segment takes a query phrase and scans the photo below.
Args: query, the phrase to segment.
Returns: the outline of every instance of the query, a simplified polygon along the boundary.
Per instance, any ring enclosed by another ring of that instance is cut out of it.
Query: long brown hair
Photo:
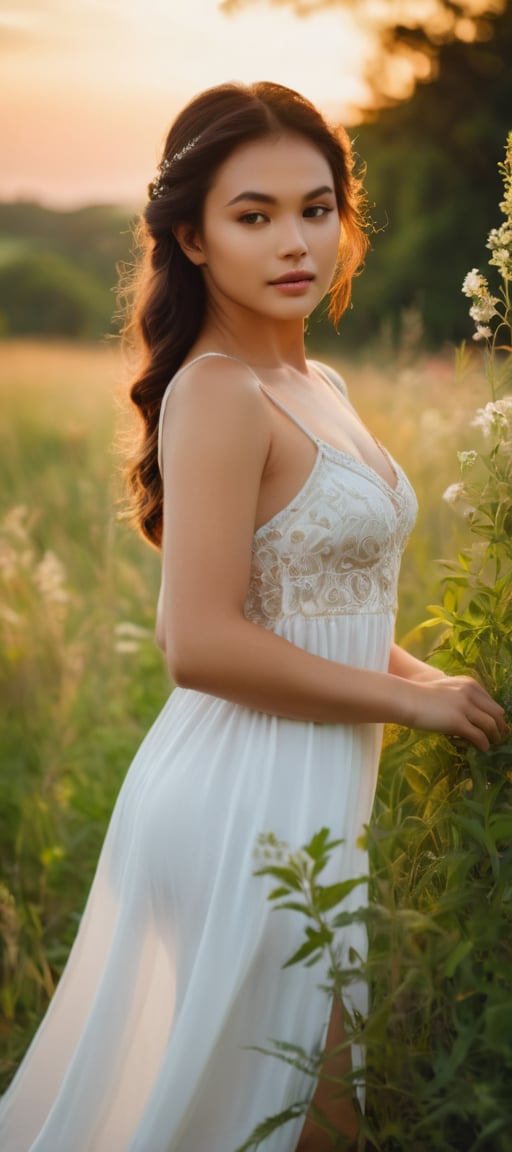
[[[201,271],[186,258],[172,232],[177,224],[186,222],[200,229],[204,200],[219,167],[239,145],[285,130],[304,136],[322,152],[332,171],[342,231],[337,274],[330,291],[329,315],[336,323],[349,303],[352,278],[362,263],[368,244],[363,211],[364,196],[360,179],[356,176],[350,141],[344,129],[332,129],[310,102],[294,91],[277,84],[262,82],[247,87],[240,84],[225,84],[203,92],[184,108],[169,130],[157,178],[149,186],[149,198],[139,223],[137,239],[144,255],[132,282],[125,334],[142,348],[143,360],[129,393],[143,420],[142,438],[128,472],[134,517],[145,537],[158,548],[162,541],[162,483],[157,460],[158,425],[161,402],[166,386],[179,368],[199,334],[205,313],[206,295]]]

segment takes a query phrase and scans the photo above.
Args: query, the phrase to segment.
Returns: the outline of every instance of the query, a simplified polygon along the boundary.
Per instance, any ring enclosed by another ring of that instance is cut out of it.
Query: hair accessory
[[[167,175],[170,169],[195,147],[200,137],[196,136],[184,145],[182,149],[172,155],[172,157],[165,157],[161,162],[159,166],[159,176],[150,184],[149,189],[150,198],[155,199],[160,197],[165,194],[167,179]]]

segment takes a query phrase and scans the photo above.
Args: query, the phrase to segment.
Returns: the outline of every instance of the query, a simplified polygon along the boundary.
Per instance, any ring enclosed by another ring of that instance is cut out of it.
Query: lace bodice
[[[334,616],[343,614],[395,612],[399,568],[402,553],[415,520],[417,505],[413,491],[402,470],[393,462],[397,485],[393,489],[380,475],[353,457],[315,438],[317,446],[316,462],[304,486],[293,500],[255,533],[250,584],[245,610],[247,619],[272,628],[277,620],[297,614],[308,617]]]
[[[331,617],[349,614],[392,613],[396,611],[397,585],[401,556],[416,517],[417,505],[414,493],[402,469],[386,454],[395,474],[396,486],[392,487],[375,470],[317,437],[258,380],[263,391],[317,446],[316,460],[308,479],[292,501],[255,532],[253,539],[251,574],[245,609],[246,618],[267,628],[274,628],[278,621],[299,615],[303,617]],[[159,462],[161,468],[161,442],[164,410],[170,392],[182,370],[171,381],[162,401],[159,434]],[[315,365],[332,385],[346,396],[344,383],[322,365]],[[222,355],[207,352],[204,357]]]

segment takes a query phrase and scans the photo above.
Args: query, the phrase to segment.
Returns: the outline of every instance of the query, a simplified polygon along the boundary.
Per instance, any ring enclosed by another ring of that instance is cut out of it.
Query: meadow
[[[0,375],[2,418],[0,429],[0,854],[0,931],[2,943],[0,1007],[0,1081],[6,1085],[52,993],[74,937],[110,813],[132,755],[172,687],[152,635],[159,576],[159,558],[123,519],[122,436],[136,434],[127,406],[127,371],[116,342],[94,345],[6,341],[2,348]],[[461,478],[456,450],[469,451],[481,435],[470,423],[476,407],[489,399],[477,348],[457,372],[453,351],[436,357],[422,354],[412,336],[395,355],[384,345],[368,359],[336,360],[362,417],[407,471],[418,495],[419,520],[403,561],[397,638],[418,655],[425,655],[435,632],[416,628],[427,617],[426,605],[438,599],[443,557],[454,557],[467,539],[466,520],[443,500],[443,491]]]

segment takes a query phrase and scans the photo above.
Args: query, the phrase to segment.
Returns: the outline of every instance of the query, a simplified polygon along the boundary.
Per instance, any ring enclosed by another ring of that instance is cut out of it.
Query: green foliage
[[[486,340],[487,375],[492,398],[473,419],[484,444],[458,453],[463,479],[446,490],[447,500],[463,510],[469,541],[455,561],[445,561],[441,600],[423,626],[442,629],[430,659],[449,674],[474,673],[504,706],[511,729],[507,740],[483,753],[457,739],[392,728],[387,730],[375,807],[367,838],[371,864],[370,905],[355,912],[336,911],[351,890],[351,883],[322,887],[319,877],[335,845],[326,828],[296,852],[268,837],[263,842],[280,857],[258,870],[281,881],[269,898],[306,916],[304,942],[287,963],[313,963],[326,953],[329,961],[328,990],[343,1006],[347,1038],[365,1047],[367,1104],[358,1146],[362,1150],[368,1137],[379,1152],[511,1152],[512,1135],[512,396],[502,395],[512,380],[512,132],[501,172],[505,184],[504,225],[489,234],[490,265],[500,273],[497,295],[491,295],[486,279],[475,269],[465,278],[463,292],[474,300],[470,312],[476,326],[475,338]],[[370,941],[367,961],[343,964],[339,947],[346,924],[365,921]],[[367,981],[371,1003],[366,1019],[359,1019],[342,993],[354,977]],[[326,1075],[322,1059],[297,1053],[292,1062],[314,1080]],[[339,1082],[340,1095],[350,1089],[351,1075]],[[281,1044],[270,1050],[275,1058],[284,1059]],[[253,1132],[245,1148],[258,1145]],[[462,373],[468,356],[458,358]]]
[[[84,273],[78,273],[71,264],[55,254],[42,252],[23,255],[0,266],[0,313],[3,319],[3,334],[16,335],[61,335],[71,338],[85,338],[100,335],[105,331],[105,319],[112,300],[99,284]]]
[[[482,41],[464,42],[456,40],[441,47],[432,82],[419,83],[411,99],[379,110],[372,118],[350,130],[356,150],[365,164],[370,213],[376,228],[363,277],[354,283],[353,307],[342,320],[341,329],[344,344],[357,349],[385,335],[399,348],[412,308],[420,318],[425,346],[435,348],[464,340],[470,335],[466,309],[458,288],[467,269],[482,260],[484,252],[480,236],[493,226],[499,189],[497,165],[509,125],[512,102],[512,6],[509,2],[502,13],[492,20],[492,35]],[[318,330],[318,339],[334,344],[325,321]]]
[[[114,330],[116,264],[129,260],[131,240],[128,212],[112,207],[92,207],[70,212],[53,211],[31,203],[0,204],[0,335],[5,336],[63,336],[74,339],[96,338]]]

